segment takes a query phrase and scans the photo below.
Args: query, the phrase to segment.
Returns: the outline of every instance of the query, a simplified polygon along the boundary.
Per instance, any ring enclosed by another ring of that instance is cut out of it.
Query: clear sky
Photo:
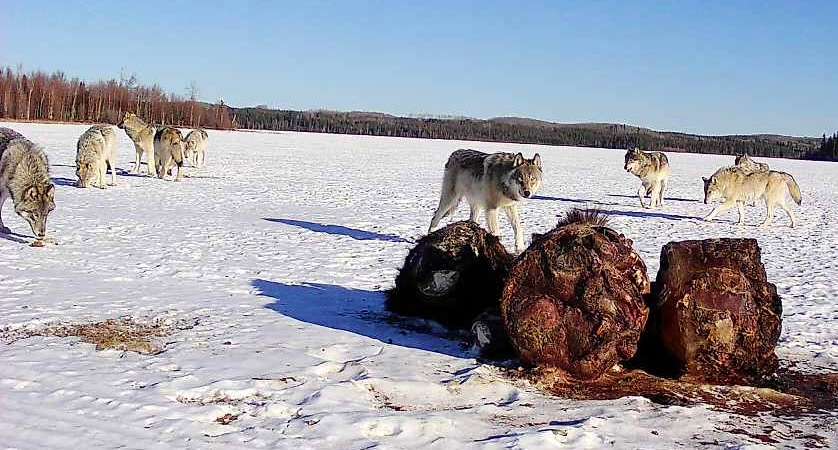
[[[838,130],[838,1],[633,1],[525,2],[406,0],[378,1],[132,1],[74,1],[0,0],[0,63],[32,69],[57,70],[88,80],[117,77],[122,69],[167,90],[184,94],[190,81],[196,81],[202,99],[212,101],[222,96],[229,105],[306,109],[367,110],[401,114],[461,115],[481,118],[514,115],[560,122],[620,122],[659,129],[716,134],[765,132],[816,136]]]

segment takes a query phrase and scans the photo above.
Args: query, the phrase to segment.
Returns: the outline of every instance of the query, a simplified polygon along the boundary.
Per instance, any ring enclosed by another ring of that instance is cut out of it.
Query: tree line
[[[21,68],[0,67],[0,118],[30,121],[41,121],[118,123],[125,111],[133,112],[150,123],[167,125],[229,129],[235,127],[235,119],[230,108],[221,101],[213,105],[197,101],[197,89],[193,82],[188,89],[190,95],[185,97],[172,93],[166,93],[157,85],[147,86],[140,84],[135,76],[122,75],[117,79],[88,83],[77,78],[69,78],[62,72],[47,73],[42,71],[24,72]]]
[[[47,73],[40,71],[24,72],[21,68],[1,67],[0,72],[0,118],[15,120],[118,123],[125,111],[134,112],[149,123],[197,128],[274,130],[438,139],[484,141],[624,149],[635,146],[648,150],[735,155],[746,153],[753,156],[827,160],[838,161],[835,136],[820,139],[764,135],[705,136],[671,132],[663,132],[620,124],[559,124],[519,118],[499,118],[486,120],[465,118],[431,118],[399,117],[386,114],[360,112],[274,110],[266,108],[231,108],[220,100],[213,104],[198,101],[197,87],[193,83],[187,88],[187,96],[164,92],[158,85],[147,86],[139,83],[136,77],[122,75],[117,79],[88,83],[77,78],[69,78],[62,72]]]
[[[746,153],[753,156],[805,159],[825,159],[838,160],[834,155],[828,157],[819,149],[819,139],[764,135],[705,136],[671,132],[662,132],[620,124],[558,124],[518,118],[501,118],[485,120],[464,118],[458,119],[411,118],[372,113],[316,111],[272,110],[264,108],[235,108],[238,123],[242,128],[265,130],[296,131],[439,139],[468,140],[624,149],[635,146],[648,150],[735,155]]]
[[[822,138],[820,148],[819,150],[813,159],[827,160],[832,161],[838,161],[838,131],[831,136],[828,137],[824,134]]]

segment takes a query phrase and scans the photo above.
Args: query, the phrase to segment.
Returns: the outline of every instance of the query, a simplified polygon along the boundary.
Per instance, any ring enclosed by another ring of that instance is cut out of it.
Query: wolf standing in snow
[[[515,234],[515,246],[516,252],[524,251],[524,240],[517,203],[524,198],[529,198],[538,191],[542,182],[542,163],[540,155],[536,153],[531,160],[525,159],[522,154],[500,153],[489,154],[469,149],[460,149],[451,154],[445,166],[442,188],[439,204],[430,224],[429,233],[436,227],[441,219],[454,214],[462,197],[466,197],[471,209],[470,220],[476,221],[481,211],[485,208],[488,229],[492,234],[499,235],[498,209],[503,208],[510,221]]]
[[[0,233],[7,234],[12,232],[2,223],[2,206],[8,198],[12,199],[16,213],[28,222],[32,231],[38,239],[43,239],[46,234],[47,217],[54,208],[54,186],[50,177],[48,160],[43,150],[13,130],[6,128],[0,128]]]
[[[154,136],[154,152],[155,156],[157,175],[162,179],[169,174],[175,165],[178,167],[177,175],[174,181],[180,181],[183,174],[184,152],[184,142],[182,134],[177,128],[169,127],[163,127],[158,130]]]
[[[711,221],[720,213],[728,210],[736,206],[738,209],[740,225],[744,223],[744,203],[751,200],[762,198],[766,204],[767,216],[761,227],[767,227],[773,220],[775,207],[779,206],[788,214],[791,221],[791,227],[796,226],[797,220],[793,212],[786,203],[786,192],[790,194],[795,203],[802,204],[801,192],[798,185],[791,175],[783,172],[773,171],[748,172],[738,167],[729,167],[717,170],[710,178],[704,178],[705,204],[717,199],[724,199],[723,203],[715,208],[704,220]]]
[[[758,162],[753,160],[747,154],[743,154],[735,157],[735,166],[749,173],[754,172],[763,172],[769,170],[768,164]]]
[[[185,158],[190,161],[193,166],[197,168],[203,167],[205,160],[206,152],[208,141],[208,135],[206,131],[202,129],[195,129],[188,133],[185,139]]]
[[[634,149],[629,149],[625,155],[624,166],[624,170],[640,178],[642,184],[638,189],[638,197],[643,208],[659,206],[663,205],[663,195],[671,172],[667,156],[661,152],[644,152],[635,147]],[[647,206],[644,202],[644,195],[650,196],[650,204]]]
[[[154,149],[154,144],[155,128],[147,124],[135,114],[126,111],[124,116],[118,127],[124,130],[134,144],[136,153],[135,165],[131,172],[139,174],[142,155],[147,154],[147,166],[149,176],[157,176]]]
[[[76,174],[78,179],[77,186],[84,188],[90,185],[105,189],[106,185],[105,176],[109,165],[111,172],[111,185],[116,185],[116,168],[117,138],[115,130],[110,125],[94,125],[81,135],[77,143],[76,168]]]

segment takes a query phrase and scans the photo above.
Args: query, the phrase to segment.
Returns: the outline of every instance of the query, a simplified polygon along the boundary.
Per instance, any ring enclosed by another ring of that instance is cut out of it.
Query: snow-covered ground
[[[702,203],[702,176],[733,162],[731,157],[669,154],[673,174],[663,210],[642,210],[633,196],[639,181],[622,170],[622,152],[611,150],[295,133],[211,132],[207,167],[179,183],[134,176],[119,176],[119,186],[105,190],[74,188],[75,141],[87,126],[2,123],[44,146],[51,160],[57,206],[47,226],[60,245],[33,249],[16,236],[0,240],[0,329],[36,329],[43,324],[92,322],[121,317],[194,323],[167,337],[165,352],[153,356],[95,348],[74,338],[34,337],[0,345],[0,449],[291,448],[295,449],[434,448],[782,448],[815,445],[838,446],[835,414],[789,419],[738,416],[704,407],[661,406],[639,397],[608,401],[574,401],[551,397],[476,361],[474,352],[438,329],[417,329],[392,320],[383,308],[383,298],[412,242],[424,232],[437,201],[443,164],[451,150],[465,146],[490,151],[541,152],[546,180],[538,198],[524,202],[522,214],[527,233],[545,231],[570,207],[591,206],[607,210],[615,228],[633,239],[654,278],[662,245],[671,240],[733,236],[758,238],[770,281],[776,283],[784,301],[783,331],[778,351],[783,362],[810,371],[838,371],[838,164],[781,160],[762,160],[797,177],[804,196],[800,227],[791,230],[782,211],[773,229],[735,226],[732,211],[713,224],[698,220],[711,208]],[[7,226],[21,235],[32,235],[9,203],[3,211]],[[120,130],[120,168],[129,169],[134,147]],[[762,206],[747,208],[749,226],[760,222],[765,213]],[[512,246],[510,227],[502,220],[505,244]],[[463,206],[457,218],[468,217]]]

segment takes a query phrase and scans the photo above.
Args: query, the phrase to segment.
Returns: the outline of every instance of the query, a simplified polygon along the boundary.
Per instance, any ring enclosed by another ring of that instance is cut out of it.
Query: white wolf
[[[185,139],[185,156],[187,160],[189,160],[194,167],[199,168],[204,166],[208,142],[208,135],[206,131],[202,129],[195,129],[188,133]]]
[[[439,204],[430,224],[429,234],[444,217],[454,214],[462,197],[466,197],[471,209],[470,220],[476,221],[481,211],[485,208],[488,230],[494,234],[499,236],[498,209],[503,207],[515,233],[515,249],[517,253],[524,250],[524,240],[517,203],[524,198],[529,198],[538,191],[542,182],[542,163],[540,155],[536,153],[531,160],[525,159],[522,154],[500,153],[489,154],[469,149],[460,149],[451,154],[445,166],[442,188]]]
[[[45,238],[47,218],[50,212],[55,208],[54,197],[55,187],[51,180],[48,161],[45,153],[37,146],[13,130],[6,128],[0,128],[0,233],[7,234],[12,233],[2,222],[2,207],[6,200],[11,198],[14,204],[15,212],[29,223],[31,230],[39,241]]]
[[[158,176],[162,179],[169,174],[175,165],[177,166],[177,175],[174,181],[180,181],[183,174],[184,150],[184,144],[182,134],[177,128],[169,127],[163,127],[158,130],[154,136],[154,152],[157,165],[156,169]]]
[[[142,155],[147,154],[147,166],[149,176],[157,176],[154,148],[155,127],[147,124],[141,119],[133,113],[126,112],[117,127],[124,129],[126,133],[133,142],[136,150],[136,157],[134,167],[131,172],[139,174]]]
[[[84,188],[91,185],[104,189],[106,188],[106,171],[109,165],[111,172],[111,185],[116,185],[116,166],[117,140],[116,131],[110,125],[94,125],[81,135],[77,143],[76,168],[76,173],[78,180],[77,186]]]
[[[735,157],[735,166],[740,168],[747,172],[755,172],[768,171],[769,169],[768,164],[758,162],[753,160],[747,154],[743,154]]]
[[[767,216],[761,227],[767,227],[773,220],[775,207],[780,206],[789,216],[792,228],[797,225],[797,220],[793,212],[786,203],[787,191],[799,206],[802,202],[801,193],[798,185],[791,175],[783,172],[775,171],[748,172],[738,167],[729,167],[717,170],[710,178],[704,178],[705,204],[717,199],[724,199],[723,203],[715,208],[704,220],[711,221],[719,214],[736,206],[738,209],[740,225],[744,223],[744,203],[751,200],[762,198],[766,204]]]
[[[624,170],[625,170],[641,179],[641,184],[637,192],[640,203],[643,208],[659,206],[662,206],[664,191],[667,185],[671,172],[667,157],[664,153],[658,152],[644,152],[636,147],[627,151],[624,160]],[[643,199],[645,195],[650,196],[650,203],[648,207],[645,203]]]

